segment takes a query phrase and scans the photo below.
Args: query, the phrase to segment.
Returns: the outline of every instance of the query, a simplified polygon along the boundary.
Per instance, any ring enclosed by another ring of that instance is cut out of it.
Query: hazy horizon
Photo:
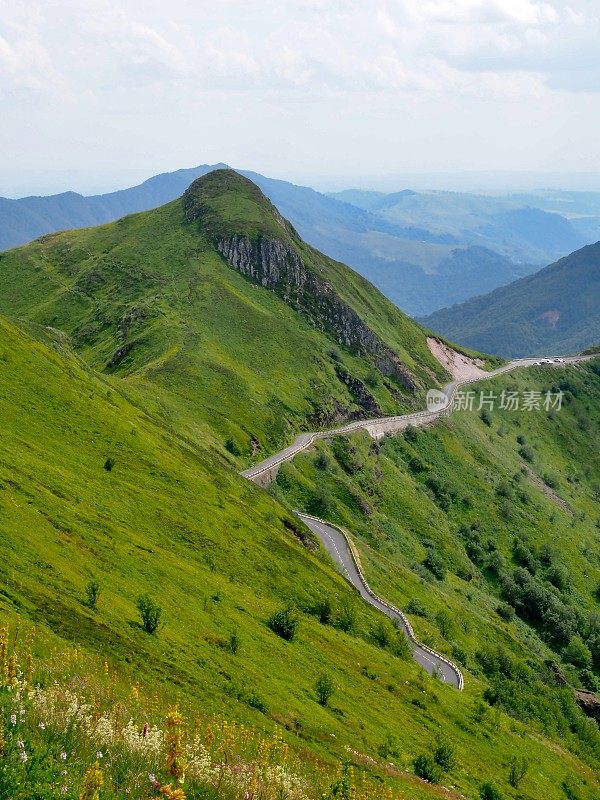
[[[307,174],[283,174],[261,173],[268,177],[310,187],[322,192],[334,192],[351,189],[391,192],[407,189],[418,191],[444,191],[491,195],[543,191],[600,192],[600,173],[540,173],[507,171],[501,172],[482,172],[419,173],[323,176]],[[62,170],[39,172],[0,170],[0,197],[15,199],[30,196],[44,196],[73,191],[86,196],[107,193],[135,186],[158,174],[194,167],[207,162],[198,162],[197,164],[165,170],[119,170],[93,173]],[[250,165],[229,165],[236,169],[261,172]]]

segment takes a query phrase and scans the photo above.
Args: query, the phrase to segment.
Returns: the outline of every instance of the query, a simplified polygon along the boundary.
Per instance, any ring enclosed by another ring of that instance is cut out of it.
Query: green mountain
[[[597,342],[600,334],[600,243],[583,248],[530,276],[495,290],[489,294],[437,312],[421,320],[424,324],[466,346],[508,357],[524,355],[565,354],[577,352]]]
[[[193,183],[182,198],[160,208],[99,228],[49,235],[32,244],[0,255],[0,309],[5,313],[63,330],[92,367],[124,378],[141,392],[150,392],[157,407],[164,407],[172,423],[193,436],[206,432],[207,422],[222,442],[246,456],[281,445],[297,430],[319,423],[328,424],[379,410],[385,413],[422,404],[424,391],[445,373],[428,350],[425,334],[361,277],[304,244],[254,184],[232,171],[215,171]]]
[[[598,364],[515,374],[484,388],[564,389],[565,406],[560,412],[453,416],[431,430],[371,441],[361,433],[320,443],[284,467],[269,493],[240,477],[239,469],[286,444],[300,429],[350,417],[422,407],[425,389],[449,379],[427,349],[426,334],[361,277],[306,245],[251,181],[227,170],[201,177],[177,202],[98,228],[52,235],[0,256],[0,314],[0,357],[0,411],[3,421],[0,461],[0,619],[11,623],[10,647],[30,647],[32,623],[52,642],[36,645],[35,659],[51,651],[39,679],[51,690],[59,668],[72,670],[64,697],[101,686],[120,725],[139,717],[132,685],[152,697],[177,698],[189,719],[203,716],[221,748],[205,770],[205,789],[185,780],[186,797],[243,797],[248,789],[220,781],[237,736],[248,741],[248,727],[267,731],[268,742],[281,738],[305,769],[301,785],[282,775],[275,798],[349,797],[348,779],[357,798],[467,798],[487,797],[595,800],[599,792],[600,738],[596,724],[578,707],[573,687],[593,687],[598,677],[598,457],[589,445],[599,439]],[[401,634],[358,597],[293,513],[294,506],[346,525],[354,536],[367,577],[378,592],[407,611],[421,640],[463,664],[466,686],[463,693],[423,673],[410,657]],[[2,687],[11,663],[0,665],[3,751],[0,795],[17,796],[11,787],[46,769],[66,751],[69,779],[87,774],[99,747],[87,733],[88,750],[79,750],[69,725],[36,757],[22,762],[19,740],[30,754],[41,729],[37,721],[21,740],[22,715],[12,724],[14,693]],[[102,743],[103,800],[120,798],[129,772],[121,749]],[[163,624],[153,636],[141,627],[135,602],[145,593],[163,608]],[[109,662],[99,676],[78,672],[78,654],[58,657],[57,643],[70,644]],[[131,797],[147,798],[149,766],[137,752]],[[290,605],[299,627],[289,641],[272,630],[290,630],[270,617]],[[87,603],[86,586],[95,579],[102,589],[96,610]],[[328,789],[343,761],[351,763],[353,772]],[[336,693],[324,704],[318,688],[329,685]],[[264,773],[270,763],[267,745],[259,747]],[[60,792],[60,783],[44,787],[47,797]],[[66,797],[81,796],[81,780]]]
[[[537,266],[562,255],[592,239],[574,232],[569,222],[559,214],[523,208],[523,202],[452,193],[417,193],[407,190],[389,195],[351,191],[329,196],[311,189],[251,172],[240,172],[257,184],[306,241],[328,255],[356,268],[408,314],[423,314],[488,291],[532,272]],[[86,197],[71,191],[48,197],[0,198],[0,249],[13,247],[55,230],[102,224],[134,212],[151,209],[178,198],[196,178],[225,165],[204,165],[154,176],[138,186],[106,194]]]

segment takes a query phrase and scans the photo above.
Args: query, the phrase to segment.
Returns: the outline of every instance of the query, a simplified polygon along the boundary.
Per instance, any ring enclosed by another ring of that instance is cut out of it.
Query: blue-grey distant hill
[[[286,218],[290,219],[304,239],[327,254],[350,265],[374,283],[401,308],[411,314],[424,314],[489,291],[534,271],[537,267],[586,243],[587,239],[560,214],[519,206],[519,202],[497,201],[455,193],[418,193],[408,190],[386,195],[376,192],[347,192],[332,196],[311,189],[251,172],[241,172],[258,184]],[[181,195],[196,178],[225,165],[203,165],[155,176],[137,186],[101,195],[85,196],[72,192],[49,196],[14,199],[0,198],[0,250],[9,249],[56,230],[93,226],[161,205]]]
[[[473,298],[463,303],[434,313],[420,320],[423,324],[465,346],[507,357],[516,357],[530,354],[571,354],[590,347],[600,341],[600,242],[583,248],[532,275],[495,290],[487,295]]]

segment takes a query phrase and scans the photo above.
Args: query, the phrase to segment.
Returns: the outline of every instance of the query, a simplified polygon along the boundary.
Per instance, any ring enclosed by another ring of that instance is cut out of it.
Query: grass
[[[534,553],[536,576],[567,609],[583,637],[594,638],[600,618],[597,588],[600,578],[599,515],[600,463],[588,444],[598,436],[600,395],[597,363],[564,371],[527,370],[480,385],[486,391],[564,390],[564,407],[556,412],[493,412],[490,426],[476,413],[460,412],[431,428],[373,443],[365,433],[318,443],[316,453],[305,453],[281,469],[271,494],[283,502],[341,524],[354,533],[368,581],[376,592],[407,611],[421,640],[458,661],[464,669],[467,691],[487,685],[486,697],[493,709],[501,709],[597,766],[600,753],[597,729],[578,713],[572,690],[559,686],[555,669],[574,687],[590,688],[600,675],[600,659],[595,661],[595,674],[572,664],[568,644],[554,641],[552,628],[513,613],[508,622],[497,612],[505,601],[502,577],[523,562],[516,557],[515,542]],[[518,438],[532,444],[533,464],[524,465]],[[443,565],[441,581],[432,572],[430,553]],[[547,581],[558,571],[565,583],[558,590]]]
[[[110,698],[94,688],[101,710],[119,701],[129,708],[132,683],[156,700],[154,725],[178,699],[188,727],[196,715],[284,739],[292,758],[315,768],[309,798],[326,792],[346,759],[353,765],[355,786],[413,798],[445,796],[414,776],[414,759],[434,751],[440,736],[452,744],[457,763],[442,777],[451,794],[476,798],[483,783],[496,782],[506,797],[516,797],[508,783],[511,759],[525,755],[531,767],[519,790],[522,797],[563,800],[563,782],[581,800],[597,798],[598,732],[575,707],[570,690],[552,685],[545,659],[562,657],[524,620],[505,622],[496,612],[501,593],[493,575],[469,561],[458,527],[482,516],[506,558],[511,558],[512,539],[522,528],[534,550],[551,537],[573,579],[572,599],[587,611],[595,610],[597,473],[588,442],[597,432],[597,377],[591,367],[566,373],[572,384],[566,412],[549,421],[530,415],[517,428],[533,449],[535,474],[557,474],[556,490],[576,511],[569,514],[529,476],[521,481],[532,502],[517,501],[507,522],[497,488],[520,469],[515,423],[494,416],[492,428],[473,415],[458,416],[416,437],[389,438],[376,447],[364,435],[320,444],[326,464],[305,453],[283,468],[272,496],[239,477],[239,466],[280,445],[312,420],[316,409],[352,409],[352,399],[334,371],[339,362],[354,375],[373,378],[373,362],[343,349],[272,294],[249,283],[217,258],[208,238],[181,220],[182,206],[177,203],[94,230],[56,235],[0,258],[0,309],[22,318],[19,324],[0,318],[0,411],[3,421],[0,461],[0,614],[11,626],[11,646],[26,674],[27,649],[15,626],[39,628],[38,681],[45,686],[45,637],[58,654],[76,645],[87,665],[77,672],[68,661],[55,679],[62,688],[103,682],[93,657],[107,659],[116,687]],[[372,588],[398,605],[417,598],[426,612],[413,618],[418,637],[466,663],[467,689],[461,694],[424,674],[412,660],[395,655],[393,630],[386,648],[377,644],[380,615],[361,601],[289,509],[293,504],[339,521],[355,533]],[[306,250],[305,254],[391,347],[405,347],[422,388],[445,378],[426,348],[425,334],[343,268]],[[372,389],[383,410],[421,404],[420,390],[409,396],[376,375]],[[299,624],[289,642],[270,630],[268,620],[291,604]],[[138,607],[144,595],[163,610],[155,633],[144,631]],[[506,699],[517,683],[502,671],[529,670],[520,713]],[[418,566],[433,549],[444,562],[447,578],[436,582]],[[92,767],[94,742],[90,742],[70,791],[81,793],[85,773]],[[324,707],[314,687],[327,674],[336,690]],[[4,725],[10,725],[11,691],[3,692]],[[500,645],[509,653],[507,658],[479,658]],[[231,437],[244,455],[237,459],[223,445]],[[583,674],[563,663],[567,678],[575,684]],[[95,609],[89,601],[89,586],[100,589]],[[536,381],[551,380],[549,371],[529,372]],[[108,368],[118,350],[130,345],[119,362]],[[426,483],[435,467],[439,481]],[[206,796],[203,786],[188,796]]]

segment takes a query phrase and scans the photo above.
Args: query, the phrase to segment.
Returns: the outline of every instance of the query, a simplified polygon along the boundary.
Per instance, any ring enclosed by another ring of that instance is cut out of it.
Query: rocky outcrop
[[[600,698],[593,692],[581,690],[575,690],[576,698],[579,705],[587,716],[591,717],[600,723]]]
[[[357,354],[371,356],[381,373],[392,378],[405,388],[414,391],[417,387],[410,370],[403,364],[392,350],[368,327],[354,310],[339,297],[331,284],[308,268],[295,250],[283,240],[262,237],[252,240],[246,236],[234,235],[217,240],[217,249],[231,266],[250,279],[276,293],[310,320],[313,325],[334,335],[338,342]]]
[[[335,371],[338,377],[347,387],[357,404],[367,413],[373,416],[383,416],[383,413],[379,407],[374,397],[370,394],[362,381],[354,377],[338,366]]]

